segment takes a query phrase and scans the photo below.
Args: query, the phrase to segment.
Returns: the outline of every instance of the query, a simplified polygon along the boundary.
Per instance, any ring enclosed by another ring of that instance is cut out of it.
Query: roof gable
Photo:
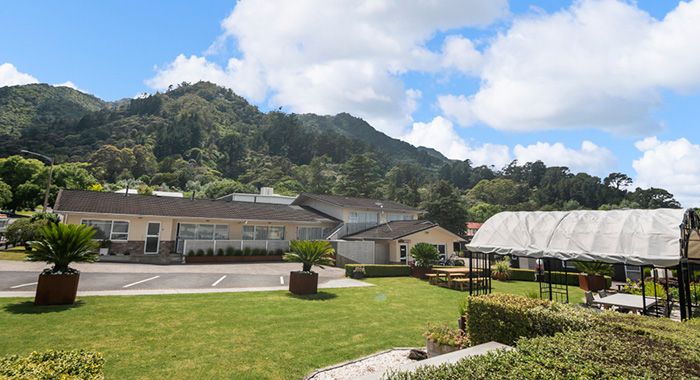
[[[419,232],[438,227],[440,225],[427,220],[410,220],[406,221],[393,221],[388,223],[384,223],[344,237],[342,239],[355,240],[394,240]]]
[[[366,198],[324,194],[302,193],[291,203],[294,205],[302,205],[306,204],[307,200],[312,199],[334,205],[339,207],[348,208],[364,209],[381,211],[412,212],[420,212],[420,210],[394,201],[377,199]]]

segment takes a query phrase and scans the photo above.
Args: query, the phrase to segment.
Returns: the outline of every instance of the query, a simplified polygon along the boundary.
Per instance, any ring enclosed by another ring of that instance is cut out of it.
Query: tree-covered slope
[[[0,140],[18,138],[27,127],[39,124],[51,124],[59,120],[76,121],[86,114],[105,107],[105,102],[91,95],[85,94],[67,87],[57,87],[44,84],[29,84],[31,85],[0,87]]]

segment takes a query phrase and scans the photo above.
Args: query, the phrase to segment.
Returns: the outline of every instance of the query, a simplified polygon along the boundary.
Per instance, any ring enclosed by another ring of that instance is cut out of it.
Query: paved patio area
[[[255,263],[204,265],[163,265],[104,263],[76,264],[72,266],[81,271],[81,277],[78,295],[128,295],[227,292],[282,290],[288,289],[289,271],[299,270],[301,265],[292,263]],[[0,297],[28,297],[34,295],[38,274],[47,266],[41,263],[10,261],[0,261]],[[344,270],[340,268],[328,267],[315,269],[319,274],[319,288],[371,286],[365,282],[344,278]]]

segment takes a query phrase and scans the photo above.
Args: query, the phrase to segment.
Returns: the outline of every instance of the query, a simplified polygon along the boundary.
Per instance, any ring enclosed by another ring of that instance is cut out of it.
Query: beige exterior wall
[[[410,262],[410,250],[415,244],[422,243],[435,244],[433,245],[444,244],[445,246],[445,251],[448,256],[454,253],[454,243],[464,241],[462,238],[448,231],[441,227],[435,227],[427,230],[408,235],[400,239],[389,241],[389,258],[390,262],[397,263],[400,261],[400,245],[405,244],[407,245],[407,257]]]
[[[84,220],[116,220],[129,222],[129,226],[128,241],[144,241],[148,222],[161,222],[160,240],[164,241],[173,241],[176,239],[178,223],[209,224],[224,224],[229,226],[229,240],[241,240],[243,236],[243,226],[246,222],[217,219],[202,219],[159,217],[102,214],[101,214],[63,213],[64,217],[64,223],[71,224],[79,224]],[[262,222],[248,221],[247,225],[270,226],[285,226],[285,240],[293,240],[297,239],[297,231],[299,227],[316,227],[329,228],[335,225],[332,223],[302,223],[280,222]]]

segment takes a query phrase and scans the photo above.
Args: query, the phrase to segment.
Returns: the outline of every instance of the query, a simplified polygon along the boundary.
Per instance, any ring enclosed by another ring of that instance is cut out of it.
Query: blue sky
[[[33,82],[71,85],[109,101],[164,89],[172,82],[208,80],[231,88],[265,110],[282,106],[286,111],[330,114],[346,111],[363,118],[391,136],[438,149],[447,156],[499,167],[510,160],[541,159],[551,165],[563,165],[601,175],[620,170],[634,177],[637,185],[666,187],[686,204],[699,203],[700,165],[690,164],[700,151],[700,136],[694,122],[700,115],[700,50],[696,43],[700,30],[700,6],[697,1],[686,2],[641,0],[635,2],[596,0],[567,1],[445,0],[438,7],[406,1],[338,2],[207,1],[205,6],[195,1],[135,1],[5,2],[0,17],[0,86]]]

